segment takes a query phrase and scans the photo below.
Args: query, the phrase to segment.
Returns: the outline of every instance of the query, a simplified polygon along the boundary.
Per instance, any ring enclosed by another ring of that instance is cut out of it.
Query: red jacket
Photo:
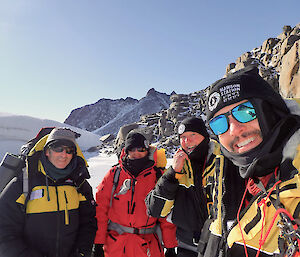
[[[149,192],[153,189],[157,180],[157,172],[153,167],[161,167],[162,163],[166,164],[166,158],[163,149],[158,150],[152,146],[149,151],[149,159],[153,161],[153,166],[142,171],[137,177],[132,176],[124,167],[122,160],[126,156],[124,148],[120,157],[119,164],[120,172],[118,184],[113,194],[113,199],[111,199],[114,175],[117,167],[113,167],[105,176],[101,183],[97,188],[96,199],[98,205],[96,209],[96,215],[98,223],[98,229],[95,240],[95,244],[104,244],[105,257],[132,256],[147,256],[164,256],[162,248],[158,241],[158,237],[156,233],[148,234],[142,234],[124,233],[121,235],[114,230],[107,231],[108,223],[110,221],[127,227],[139,229],[153,227],[158,223],[162,233],[162,238],[165,248],[172,248],[177,246],[176,235],[176,226],[163,219],[158,219],[147,215],[147,211],[145,203],[145,198]],[[118,194],[123,184],[126,179],[130,179],[131,185],[129,189],[122,194]]]

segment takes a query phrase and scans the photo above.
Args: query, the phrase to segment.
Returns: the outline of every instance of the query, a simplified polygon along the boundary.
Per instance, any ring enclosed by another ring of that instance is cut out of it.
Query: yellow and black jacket
[[[200,156],[204,160],[198,166],[194,164],[194,160],[186,160],[181,174],[175,178],[175,171],[170,167],[162,176],[158,181],[155,187],[148,195],[146,199],[147,208],[150,214],[155,217],[168,217],[177,227],[177,238],[180,247],[193,251],[196,251],[196,243],[198,242],[202,226],[208,217],[208,213],[209,205],[212,201],[211,194],[212,182],[215,166],[214,162],[215,152],[219,152],[219,148],[216,142],[210,142],[209,144],[207,156]]]
[[[47,136],[40,140],[30,152],[27,159],[27,166],[29,186],[29,193],[27,199],[23,193],[23,176],[18,177],[12,181],[2,194],[0,200],[0,257],[14,257],[18,256],[35,257],[73,257],[76,253],[80,253],[84,256],[89,256],[97,228],[95,213],[95,206],[92,193],[92,189],[86,180],[89,176],[83,156],[77,145],[77,156],[73,157],[72,161],[76,159],[76,167],[68,177],[55,181],[47,175],[40,160],[47,137]]]
[[[247,206],[243,205],[239,218],[239,223],[237,220],[237,211],[242,197],[246,182],[241,180],[238,186],[233,180],[228,178],[231,172],[229,169],[220,169],[215,174],[214,203],[213,205],[214,219],[210,226],[210,236],[206,248],[205,253],[202,252],[199,256],[211,257],[224,256],[228,256],[232,257],[239,256],[245,256],[244,243],[244,239],[246,246],[248,256],[256,256],[261,241],[267,233],[267,231],[270,227],[270,232],[261,248],[259,256],[282,256],[288,245],[284,237],[284,233],[280,235],[281,231],[277,225],[280,220],[280,216],[275,217],[276,209],[279,205],[287,211],[297,220],[300,216],[300,177],[299,173],[300,167],[300,130],[297,130],[288,140],[283,149],[281,162],[279,166],[280,180],[281,181],[277,189],[271,189],[276,181],[274,177],[270,180],[265,192],[262,191],[253,197]],[[215,161],[221,163],[220,168],[229,161],[222,155],[218,155]],[[232,197],[238,201],[233,202],[228,200]],[[228,211],[235,215],[227,215]],[[275,223],[271,226],[274,217]],[[276,203],[277,198],[281,204]],[[270,193],[269,197],[266,196]]]

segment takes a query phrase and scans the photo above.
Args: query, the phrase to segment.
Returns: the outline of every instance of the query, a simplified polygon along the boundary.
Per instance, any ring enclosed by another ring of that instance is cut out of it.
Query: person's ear
[[[49,149],[50,148],[46,149],[45,154],[48,158],[49,154]]]

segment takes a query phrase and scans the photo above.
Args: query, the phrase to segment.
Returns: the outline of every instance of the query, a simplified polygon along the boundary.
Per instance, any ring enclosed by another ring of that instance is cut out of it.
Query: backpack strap
[[[119,178],[121,170],[120,166],[117,166],[115,169],[115,171],[113,181],[113,185],[111,193],[110,203],[110,207],[112,206],[112,202],[114,191],[116,190],[119,180]]]
[[[23,211],[26,215],[26,207],[28,202],[30,198],[31,189],[29,189],[29,182],[28,169],[28,165],[27,158],[23,161],[25,162],[25,166],[22,169],[22,180],[23,194],[25,198],[24,204],[22,208]]]
[[[155,166],[153,167],[156,172],[156,183],[162,175],[162,168],[159,168]]]
[[[33,181],[32,183],[34,171],[29,167],[36,167],[36,169],[38,165],[38,161],[40,154],[40,152],[38,152],[33,155],[35,156],[23,156],[24,160],[24,166],[22,169],[22,178],[23,194],[25,197],[25,199],[23,208],[25,215],[26,213],[26,208],[27,204],[30,199],[30,197],[33,187]]]
[[[22,168],[23,184],[23,193],[26,198],[27,198],[27,197],[29,190],[29,172],[28,159],[29,158],[25,157],[24,162],[25,164],[23,168]]]

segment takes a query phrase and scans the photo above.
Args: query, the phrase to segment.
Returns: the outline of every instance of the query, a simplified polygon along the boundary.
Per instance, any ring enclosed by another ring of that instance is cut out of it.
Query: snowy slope
[[[9,152],[17,154],[21,146],[26,142],[37,135],[37,134],[42,127],[69,127],[75,131],[81,134],[81,137],[77,141],[81,149],[84,151],[94,146],[100,145],[99,136],[90,132],[61,123],[56,121],[31,117],[29,116],[17,115],[6,113],[0,113],[0,159],[2,159],[5,153]]]

